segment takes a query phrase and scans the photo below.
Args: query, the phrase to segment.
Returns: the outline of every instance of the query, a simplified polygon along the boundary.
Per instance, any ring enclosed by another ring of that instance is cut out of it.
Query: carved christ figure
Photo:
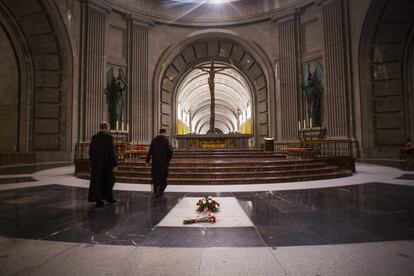
[[[215,74],[226,69],[232,68],[233,67],[225,66],[215,67],[214,62],[212,59],[211,64],[212,65],[196,66],[192,68],[197,69],[199,69],[209,74],[208,82],[210,93],[210,128],[208,132],[206,133],[216,133],[215,124]]]

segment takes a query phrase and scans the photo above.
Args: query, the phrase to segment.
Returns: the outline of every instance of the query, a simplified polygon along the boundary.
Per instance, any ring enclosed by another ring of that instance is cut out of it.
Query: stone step
[[[273,152],[265,152],[261,150],[197,150],[195,151],[175,151],[171,162],[168,183],[178,185],[190,184],[199,185],[239,184],[272,183],[313,180],[333,178],[351,175],[351,171],[339,171],[336,166],[328,166],[322,161],[306,158],[287,158],[286,155]],[[116,173],[116,178],[118,182],[138,183],[152,183],[151,174],[151,168],[145,166],[145,156],[133,158],[118,162],[118,170]],[[82,178],[89,178],[89,160],[77,160],[75,163],[77,168],[76,175]]]
[[[247,154],[254,153],[275,153],[271,151],[258,150],[252,149],[240,149],[236,150],[228,149],[227,150],[223,149],[218,149],[214,150],[214,149],[205,150],[199,149],[201,150],[174,150],[174,154],[244,154],[249,153]]]
[[[307,174],[318,174],[336,172],[338,167],[330,166],[324,166],[326,167],[285,170],[252,171],[223,172],[200,172],[188,171],[184,172],[170,171],[169,177],[173,178],[186,179],[190,178],[197,179],[222,179],[245,178],[257,178],[268,177],[289,176],[293,176]],[[116,177],[122,177],[143,178],[150,177],[150,171],[144,171],[140,172],[132,171],[118,171],[116,173]]]
[[[208,178],[204,179],[186,178],[178,178],[168,177],[168,184],[173,185],[215,185],[238,184],[280,183],[287,182],[306,181],[327,179],[350,176],[352,175],[352,172],[347,170],[341,170],[343,171],[338,171],[320,174],[307,174],[291,176],[265,177],[257,177],[257,176],[250,178],[241,177],[228,179],[222,178]],[[149,177],[141,178],[118,176],[115,181],[123,183],[132,183],[151,184],[153,180]],[[89,175],[84,173],[77,176],[80,178],[88,179]]]
[[[255,158],[251,159],[245,159],[225,160],[219,159],[213,160],[191,159],[185,160],[181,160],[171,159],[170,167],[178,166],[179,167],[200,167],[223,166],[250,166],[254,167],[261,166],[269,166],[288,165],[292,165],[309,164],[317,162],[320,162],[315,160],[310,159],[296,160],[278,160],[260,159]],[[128,162],[120,162],[117,167],[141,167],[145,166],[144,159],[137,162],[132,161]]]
[[[277,156],[286,156],[286,154],[275,152],[265,151],[267,152],[262,151],[246,152],[239,151],[241,152],[182,152],[174,151],[173,154],[175,156],[208,156],[212,155],[217,156],[232,156],[245,155],[272,156],[272,155]]]
[[[250,154],[228,155],[209,155],[205,154],[207,155],[173,155],[173,159],[171,160],[178,159],[209,159],[213,158],[214,159],[218,158],[223,159],[227,159],[252,158],[267,159],[271,158],[272,159],[283,160],[287,159],[285,155],[275,154],[267,154],[269,155],[261,154]],[[145,160],[146,156],[139,156],[141,157],[130,158],[127,160],[133,160],[137,161],[141,160]]]
[[[249,172],[253,171],[254,172],[262,171],[279,170],[306,169],[304,168],[320,168],[326,166],[326,164],[322,162],[316,162],[312,163],[297,164],[275,165],[264,165],[260,164],[260,166],[242,166],[239,164],[230,164],[219,166],[215,164],[211,166],[199,167],[191,167],[191,172],[237,172],[242,171]],[[123,172],[135,171],[140,172],[150,171],[152,167],[138,166],[118,166],[118,172],[122,171]],[[170,172],[184,172],[189,171],[189,166],[170,166]]]

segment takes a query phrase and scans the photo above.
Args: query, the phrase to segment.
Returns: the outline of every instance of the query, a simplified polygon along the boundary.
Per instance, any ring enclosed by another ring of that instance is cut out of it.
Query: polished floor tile
[[[215,228],[195,228],[173,227],[157,227],[151,233],[140,245],[146,246],[169,247],[260,247],[266,245],[254,227],[237,227]]]
[[[414,187],[380,183],[369,183],[360,185],[304,190],[261,192],[215,193],[215,197],[232,197],[236,199],[242,210],[253,224],[252,227],[207,228],[202,226],[190,229],[177,224],[177,227],[156,227],[183,198],[204,196],[204,193],[166,193],[164,198],[152,200],[150,192],[115,191],[113,195],[121,201],[116,204],[97,208],[91,203],[87,202],[87,189],[55,185],[0,191],[0,235],[9,237],[85,243],[89,244],[138,245],[168,247],[207,247],[224,246],[231,247],[317,245],[354,243],[408,239],[414,239]]]

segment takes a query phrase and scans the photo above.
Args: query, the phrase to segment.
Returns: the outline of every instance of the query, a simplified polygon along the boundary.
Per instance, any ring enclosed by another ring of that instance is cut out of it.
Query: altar
[[[211,149],[246,149],[250,148],[253,143],[254,136],[251,134],[215,134],[196,134],[178,135],[174,135],[173,138],[175,141],[175,146],[180,150]]]

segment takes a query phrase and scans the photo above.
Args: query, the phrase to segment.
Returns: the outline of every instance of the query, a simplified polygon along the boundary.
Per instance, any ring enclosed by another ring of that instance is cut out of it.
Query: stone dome
[[[300,1],[296,0],[150,0],[105,0],[105,2],[112,7],[122,10],[125,12],[157,22],[178,25],[207,26],[213,26],[243,24],[261,21],[269,19],[275,14],[286,8],[292,7]]]

